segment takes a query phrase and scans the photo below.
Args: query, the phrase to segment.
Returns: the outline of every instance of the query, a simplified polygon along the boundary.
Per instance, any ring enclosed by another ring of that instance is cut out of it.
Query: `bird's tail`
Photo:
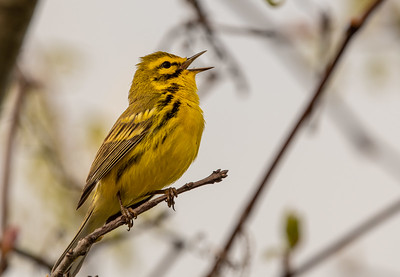
[[[90,234],[92,232],[97,228],[101,226],[101,223],[97,224],[98,218],[95,216],[93,216],[94,209],[92,207],[88,212],[80,228],[75,236],[71,242],[63,253],[54,265],[51,272],[53,273],[56,268],[57,268],[64,258],[68,252],[72,249],[78,244],[79,240]],[[73,277],[78,273],[81,267],[86,256],[87,255],[79,256],[76,260],[75,259],[66,272],[63,276]]]

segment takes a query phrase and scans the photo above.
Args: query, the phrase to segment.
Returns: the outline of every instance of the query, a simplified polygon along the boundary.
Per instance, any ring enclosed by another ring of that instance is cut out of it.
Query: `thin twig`
[[[238,221],[227,240],[223,249],[220,255],[207,275],[209,277],[218,276],[222,265],[227,256],[236,237],[247,221],[257,202],[260,198],[260,195],[269,183],[270,178],[274,172],[281,159],[301,127],[309,117],[318,101],[323,93],[327,83],[348,46],[351,40],[364,24],[372,13],[384,0],[377,0],[372,4],[360,18],[351,20],[350,25],[345,33],[343,41],[338,50],[332,62],[327,67],[324,75],[318,85],[311,99],[289,134],[285,140],[266,173],[264,177],[258,186],[256,191],[239,218]]]
[[[305,273],[309,270],[327,259],[351,243],[360,238],[367,233],[382,223],[396,214],[400,212],[400,199],[397,200],[364,221],[342,237],[335,241],[325,248],[318,252],[301,265],[293,269],[286,273],[285,277],[289,277],[298,276]]]
[[[251,36],[255,36],[263,38],[278,38],[281,36],[280,33],[273,29],[263,29],[250,27],[236,26],[226,24],[218,23],[214,23],[213,25],[215,26],[216,30],[222,32],[226,34],[238,35]]]
[[[14,146],[20,114],[27,91],[32,86],[32,82],[29,80],[19,71],[18,78],[15,103],[12,109],[9,122],[9,129],[5,137],[3,168],[3,174],[1,182],[1,204],[1,233],[3,237],[6,232],[7,227],[8,229],[9,206],[10,200],[9,202],[10,195],[9,191],[10,185],[10,179],[12,167],[13,160],[15,148]],[[6,254],[2,251],[1,255],[0,264],[0,275],[2,269],[5,269],[6,261]]]
[[[102,227],[97,229],[87,236],[81,239],[75,247],[76,248],[71,249],[57,267],[51,274],[51,277],[62,277],[63,275],[75,259],[86,254],[89,250],[92,245],[102,236],[119,227],[119,226],[127,224],[126,220],[123,216],[119,216],[119,217],[109,222]],[[199,187],[204,185],[211,184],[222,181],[227,175],[228,170],[215,170],[212,174],[205,178],[196,182],[188,183],[177,189],[177,195]],[[146,202],[141,205],[133,210],[133,215],[137,216],[163,202],[167,200],[167,195],[163,195],[161,196]]]
[[[247,90],[248,86],[247,81],[238,63],[230,52],[227,46],[216,36],[212,25],[208,18],[207,14],[204,9],[204,8],[198,0],[185,0],[190,4],[194,10],[196,14],[197,18],[194,24],[189,24],[186,26],[194,26],[199,25],[205,32],[207,41],[213,48],[217,56],[221,61],[225,61],[228,66],[229,72],[233,80],[236,84],[239,90],[243,91]]]
[[[46,261],[41,257],[25,250],[15,247],[13,248],[13,252],[14,252],[20,256],[25,258],[41,266],[46,268],[47,270],[51,270],[52,266],[48,261]]]

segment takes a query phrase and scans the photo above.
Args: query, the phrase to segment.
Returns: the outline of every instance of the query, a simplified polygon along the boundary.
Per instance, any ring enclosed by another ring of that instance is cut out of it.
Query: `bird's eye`
[[[170,68],[171,67],[171,63],[167,61],[166,61],[162,63],[161,66],[163,68]]]

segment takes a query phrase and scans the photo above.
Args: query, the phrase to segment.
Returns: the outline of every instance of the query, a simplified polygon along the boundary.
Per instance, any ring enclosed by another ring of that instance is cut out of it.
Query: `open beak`
[[[208,70],[214,68],[212,67],[197,68],[189,69],[188,68],[193,61],[201,55],[205,53],[208,50],[204,50],[204,51],[198,53],[188,58],[187,59],[180,67],[180,69],[186,69],[193,72],[197,73]]]

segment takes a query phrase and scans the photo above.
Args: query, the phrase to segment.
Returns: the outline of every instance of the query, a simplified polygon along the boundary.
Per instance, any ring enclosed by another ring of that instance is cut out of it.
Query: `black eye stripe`
[[[171,63],[167,61],[166,61],[162,63],[161,66],[163,68],[170,68],[171,67]]]
[[[179,66],[180,64],[176,62],[169,63],[171,62],[168,61],[163,62],[160,66],[158,66],[159,69],[164,68],[170,68],[172,66]]]

